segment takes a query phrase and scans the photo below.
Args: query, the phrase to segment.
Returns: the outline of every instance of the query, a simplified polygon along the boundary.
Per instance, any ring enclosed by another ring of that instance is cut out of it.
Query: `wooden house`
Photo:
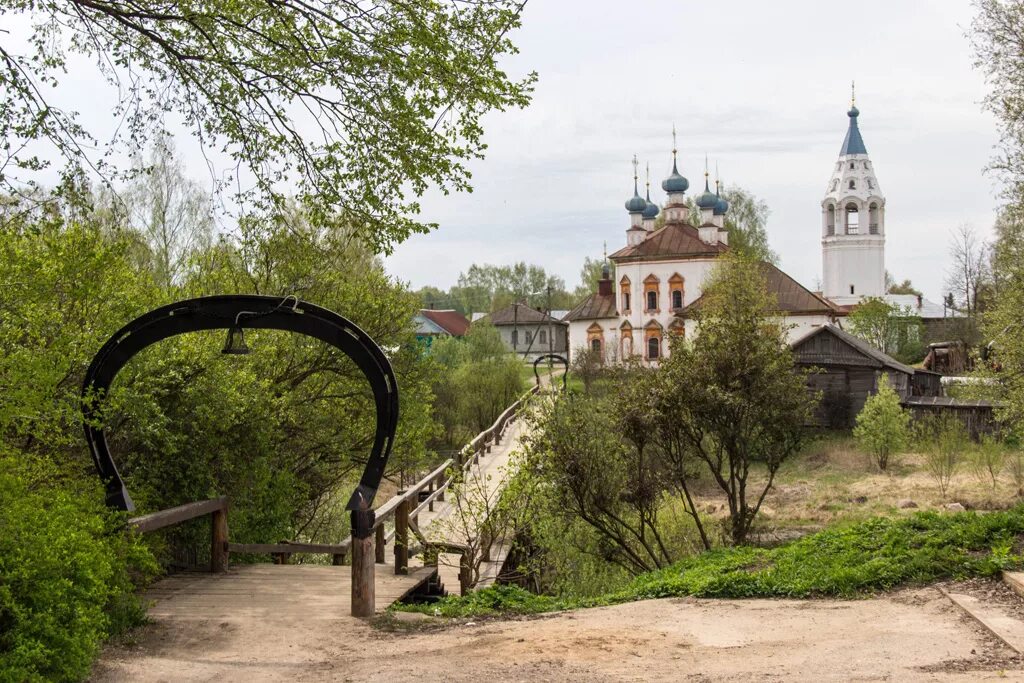
[[[934,373],[918,370],[897,361],[869,344],[834,325],[829,324],[818,327],[791,343],[796,366],[815,369],[808,377],[808,390],[822,393],[821,401],[814,414],[814,423],[820,426],[842,428],[851,426],[869,396],[877,392],[881,377],[885,375],[903,403],[916,394],[931,393],[940,389],[939,383],[931,380]],[[915,375],[922,373],[915,381]]]

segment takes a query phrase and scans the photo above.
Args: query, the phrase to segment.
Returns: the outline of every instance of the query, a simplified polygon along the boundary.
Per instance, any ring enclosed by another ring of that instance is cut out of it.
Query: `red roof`
[[[433,322],[453,336],[464,336],[470,326],[470,321],[463,315],[457,311],[453,310],[443,310],[421,309],[421,314]]]
[[[672,222],[653,232],[638,244],[625,247],[608,256],[613,262],[620,263],[653,260],[663,260],[667,258],[686,258],[715,257],[726,251],[728,247],[721,243],[709,244],[700,239],[698,229],[687,223]]]

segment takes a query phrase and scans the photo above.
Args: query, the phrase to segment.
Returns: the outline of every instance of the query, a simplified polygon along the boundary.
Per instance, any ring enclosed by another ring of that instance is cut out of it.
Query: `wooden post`
[[[472,569],[468,549],[460,554],[460,568],[459,572],[460,590],[460,595],[465,595],[470,591],[472,582]]]
[[[226,572],[229,564],[229,558],[227,546],[229,537],[227,517],[228,509],[228,503],[226,498],[222,498],[223,506],[219,509],[214,511],[211,516],[211,539],[210,572]]]
[[[400,502],[395,512],[395,535],[394,544],[395,566],[395,574],[408,574],[409,544],[409,516],[411,503],[406,495]],[[398,495],[404,496],[405,492],[401,490]]]
[[[427,492],[428,498],[430,498],[430,501],[428,504],[428,511],[433,512],[434,510],[434,499],[429,497],[431,497],[435,489],[435,481],[432,479],[428,485]]]
[[[445,502],[444,478],[444,474],[438,475],[438,487],[440,490],[436,501]]]
[[[352,541],[351,545],[352,559],[351,603],[351,615],[357,617],[372,617],[375,613],[375,570],[373,544],[374,511],[370,510],[354,510],[351,515]]]
[[[382,523],[377,525],[375,532],[375,562],[383,565],[386,561],[385,553],[386,543],[386,537],[384,525]]]

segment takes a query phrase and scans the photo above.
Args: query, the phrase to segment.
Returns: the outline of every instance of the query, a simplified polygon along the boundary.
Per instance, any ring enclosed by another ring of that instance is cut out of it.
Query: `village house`
[[[566,354],[568,347],[567,330],[568,324],[554,315],[540,311],[521,303],[514,303],[490,314],[484,316],[479,319],[494,326],[499,332],[503,342],[510,351],[521,355],[527,359],[537,358],[541,355],[551,353],[562,355]]]
[[[444,310],[422,309],[415,314],[413,319],[416,326],[416,339],[429,348],[436,337],[463,337],[470,327],[470,321],[458,311],[451,309]]]

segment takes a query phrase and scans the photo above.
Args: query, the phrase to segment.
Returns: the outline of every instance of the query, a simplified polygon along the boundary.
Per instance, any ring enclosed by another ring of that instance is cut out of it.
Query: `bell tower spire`
[[[855,304],[865,297],[882,297],[885,293],[884,245],[885,241],[885,201],[859,128],[859,110],[856,106],[855,84],[851,81],[851,106],[847,113],[849,119],[847,131],[822,202],[823,295],[841,305]]]

